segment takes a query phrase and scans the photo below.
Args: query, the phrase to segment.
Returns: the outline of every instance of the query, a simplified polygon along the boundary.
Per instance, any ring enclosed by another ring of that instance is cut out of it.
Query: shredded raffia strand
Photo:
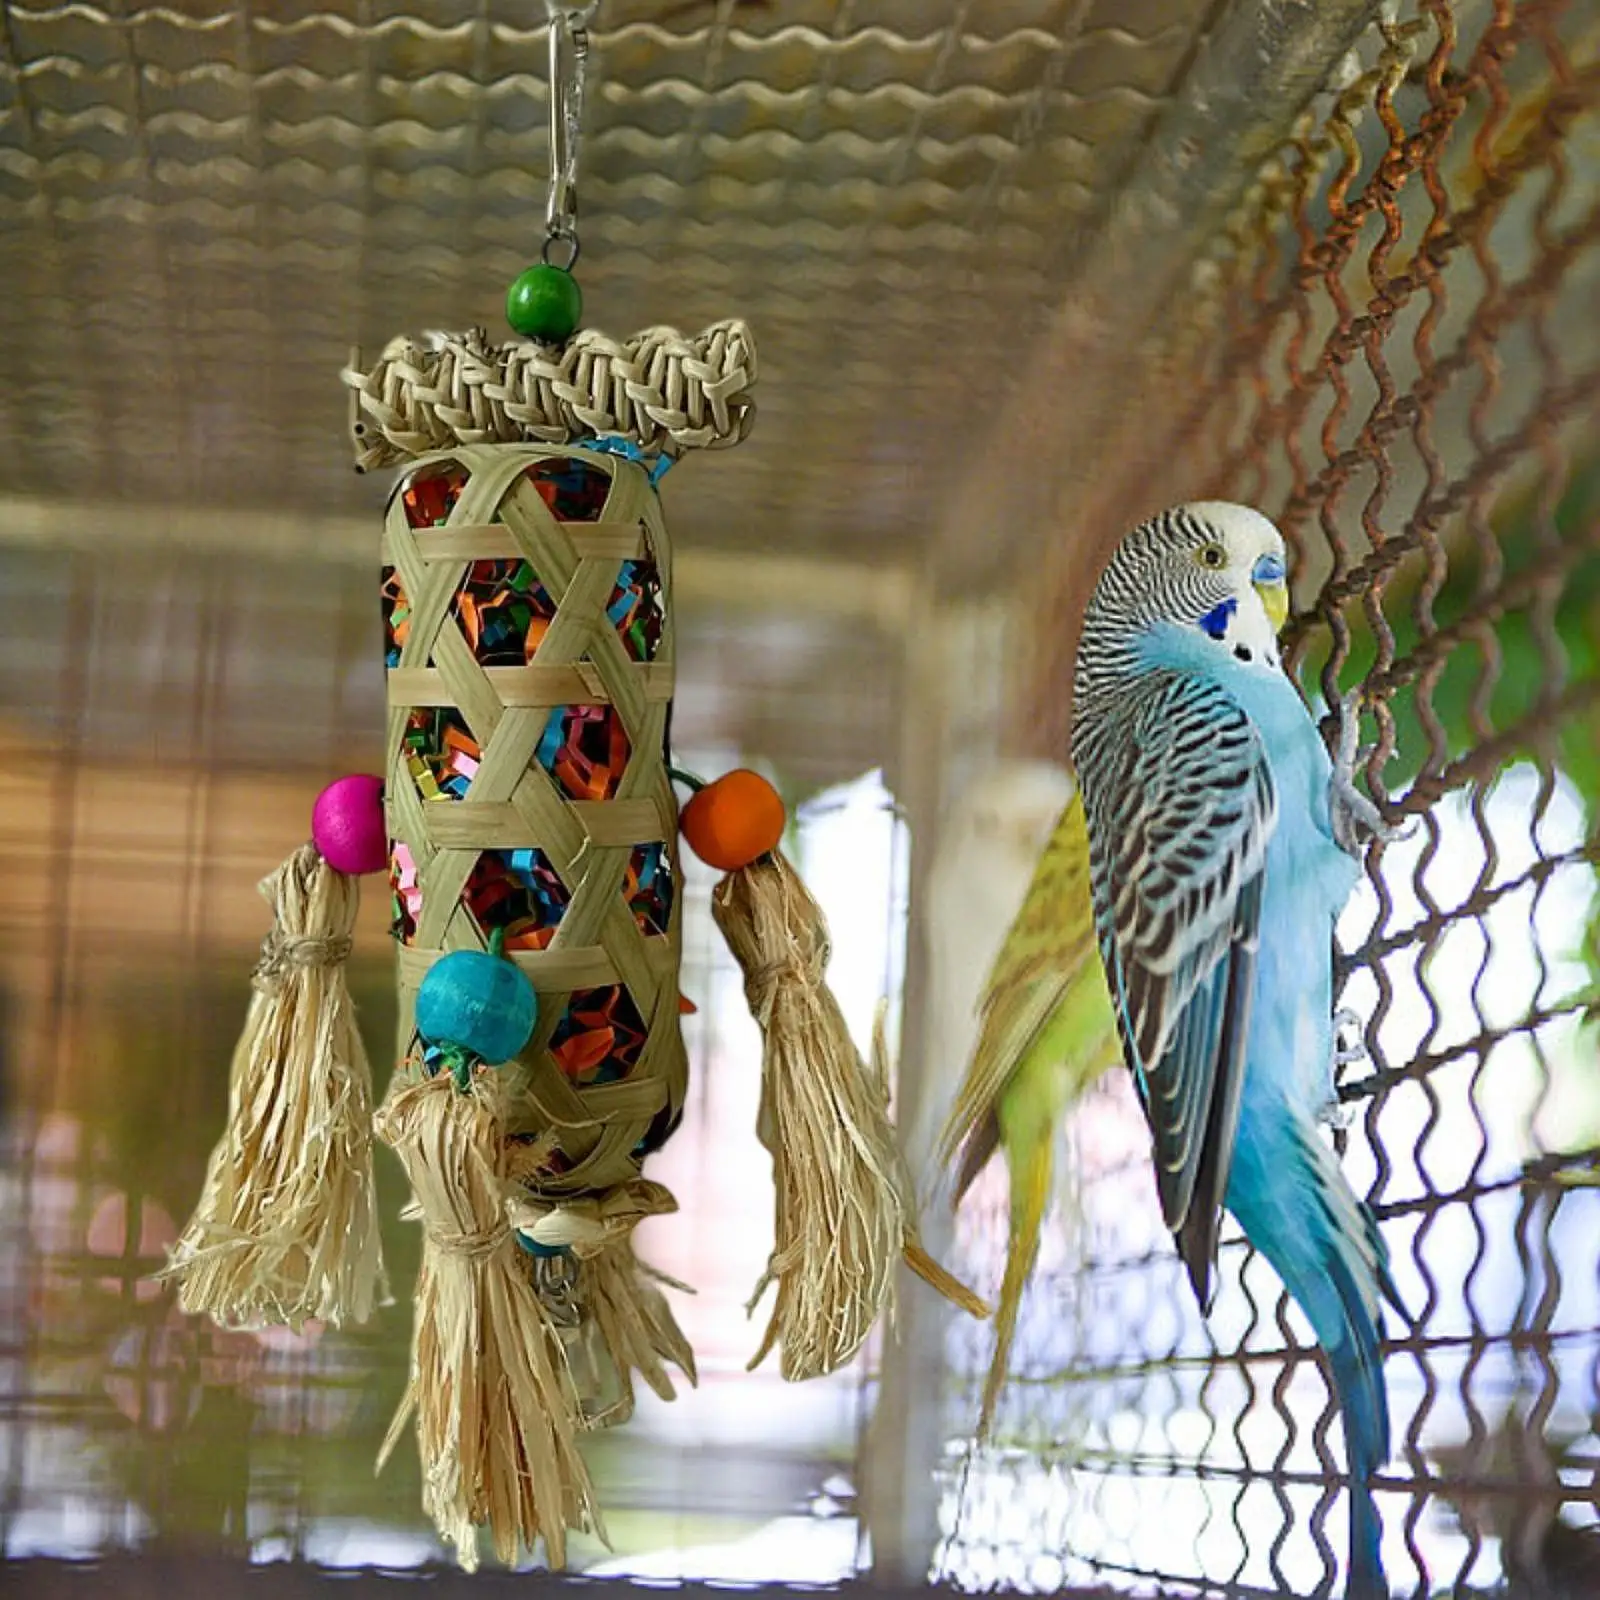
[[[795,1382],[832,1372],[853,1358],[880,1315],[893,1309],[895,1265],[902,1252],[919,1275],[973,1315],[988,1315],[987,1306],[929,1259],[917,1241],[909,1178],[888,1120],[888,1083],[865,1065],[824,976],[831,946],[821,910],[784,857],[775,853],[726,876],[712,894],[713,917],[745,975],[748,1001],[764,1035],[761,1103],[756,1133],[772,1157],[777,1194],[774,1253],[751,1302],[751,1310],[771,1283],[777,1283],[775,1306],[752,1369],[777,1345],[782,1377]]]
[[[507,1097],[497,1071],[480,1067],[463,1093],[449,1073],[420,1077],[413,1066],[402,1070],[377,1116],[377,1134],[396,1150],[411,1183],[425,1238],[416,1291],[410,1383],[379,1455],[380,1468],[415,1413],[425,1510],[468,1572],[477,1568],[476,1527],[488,1525],[497,1559],[511,1565],[543,1537],[550,1567],[564,1567],[568,1528],[605,1538],[596,1497],[576,1439],[584,1424],[560,1330],[534,1287],[530,1259],[517,1244],[508,1212],[510,1151],[506,1139]]]
[[[258,886],[273,907],[274,921],[255,972],[249,1011],[232,1060],[228,1122],[210,1160],[200,1201],[163,1274],[178,1281],[180,1309],[230,1327],[274,1323],[297,1327],[310,1318],[338,1324],[363,1322],[386,1294],[375,1205],[371,1152],[372,1078],[343,973],[359,902],[357,882],[334,869],[307,843]]]

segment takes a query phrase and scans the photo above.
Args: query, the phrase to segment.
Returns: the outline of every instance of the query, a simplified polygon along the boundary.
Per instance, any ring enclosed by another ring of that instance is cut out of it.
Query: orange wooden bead
[[[746,866],[778,847],[784,830],[787,814],[780,796],[770,782],[749,769],[736,769],[703,787],[682,808],[680,826],[684,839],[697,856],[708,865],[726,873]]]

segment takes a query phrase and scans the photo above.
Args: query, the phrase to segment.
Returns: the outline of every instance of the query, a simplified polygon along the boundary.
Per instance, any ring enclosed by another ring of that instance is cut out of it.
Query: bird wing
[[[940,1136],[937,1161],[947,1167],[964,1144],[969,1145],[957,1183],[957,1202],[998,1141],[997,1109],[1001,1097],[1033,1045],[1076,983],[1103,981],[1095,966],[1095,932],[1091,901],[1087,830],[1081,794],[1073,793],[1038,860],[1027,893],[995,960],[980,1005],[980,1032],[967,1071]]]
[[[1236,1131],[1252,997],[1266,848],[1277,820],[1276,795],[1263,744],[1243,710],[1220,684],[1181,673],[1152,673],[1141,680],[1098,750],[1089,824],[1096,929],[1123,1044],[1153,1135],[1159,1197],[1202,1306],[1208,1306],[1217,1235]]]

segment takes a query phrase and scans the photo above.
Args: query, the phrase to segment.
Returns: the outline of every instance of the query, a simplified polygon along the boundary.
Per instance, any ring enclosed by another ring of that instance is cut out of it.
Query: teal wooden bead
[[[514,281],[507,292],[506,317],[513,330],[526,337],[554,343],[566,340],[578,326],[582,312],[582,293],[570,270],[547,264],[537,264],[525,269]]]
[[[458,951],[445,955],[428,970],[419,987],[416,1003],[416,1030],[429,1044],[458,1046],[493,1066],[512,1060],[525,1047],[537,1021],[537,997],[529,980],[513,963],[497,955],[472,951]]]

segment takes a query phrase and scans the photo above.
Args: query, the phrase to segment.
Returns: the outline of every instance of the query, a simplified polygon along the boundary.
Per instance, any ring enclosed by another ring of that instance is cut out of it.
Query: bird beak
[[[1287,619],[1289,607],[1287,585],[1283,580],[1273,583],[1263,584],[1258,581],[1255,585],[1275,634],[1282,631]]]
[[[1252,572],[1252,583],[1260,598],[1275,634],[1281,631],[1287,619],[1289,607],[1289,600],[1285,569],[1282,559],[1275,555],[1266,555],[1258,559]]]

